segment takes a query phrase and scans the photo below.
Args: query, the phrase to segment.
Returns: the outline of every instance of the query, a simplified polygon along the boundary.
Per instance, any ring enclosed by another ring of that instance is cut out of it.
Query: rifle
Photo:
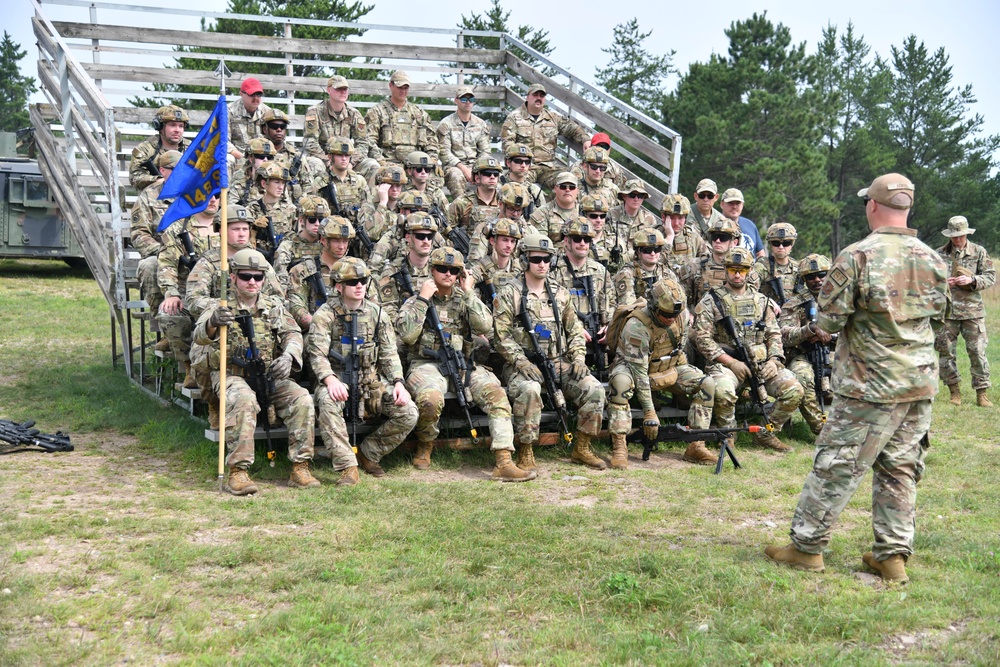
[[[297,185],[298,181],[297,177],[300,170],[304,152],[301,148],[297,153],[289,169],[289,181],[292,186]]]
[[[733,434],[741,432],[755,433],[761,431],[763,427],[756,425],[745,425],[729,428],[719,428],[693,429],[686,425],[670,423],[660,425],[656,439],[647,439],[641,427],[627,437],[626,441],[632,443],[642,442],[643,446],[642,461],[648,461],[651,452],[658,442],[662,441],[685,442],[703,441],[720,443],[721,448],[719,457],[716,465],[715,474],[720,474],[726,455],[730,457],[735,468],[742,467],[728,443],[728,437]]]
[[[411,277],[404,264],[393,276],[399,287],[404,291],[405,291],[407,296],[400,299],[400,303],[401,303],[411,296],[415,295]]]
[[[462,253],[463,257],[467,259],[471,248],[470,238],[468,232],[462,227],[449,225],[446,217],[438,204],[434,203],[430,208],[429,213],[436,222],[440,230],[447,230],[445,234],[447,239],[450,241],[455,249]]]
[[[355,224],[356,239],[365,252],[365,257],[370,257],[374,248],[375,244],[370,237],[364,225],[361,221],[357,221]]]
[[[436,351],[424,349],[423,354],[437,357],[439,365],[445,376],[449,378],[454,386],[457,400],[465,415],[470,431],[473,444],[478,444],[479,440],[476,429],[470,414],[469,405],[472,401],[471,392],[466,384],[473,368],[463,355],[459,355],[457,351],[450,342],[451,334],[444,331],[435,304],[428,302],[427,307],[426,317],[437,336],[441,348]],[[462,380],[461,371],[466,371],[466,383]]]
[[[198,261],[198,257],[193,247],[189,232],[186,228],[178,232],[178,237],[184,249],[184,253],[179,259],[179,264],[184,267],[190,270]]]
[[[143,164],[149,173],[157,179],[161,177],[161,174],[158,167],[155,165],[154,158],[157,156],[154,152]]]
[[[344,374],[349,391],[349,396],[345,411],[345,420],[351,423],[352,449],[357,453],[357,424],[364,417],[361,413],[360,380],[359,374],[357,320],[355,314],[348,312],[341,316],[345,329],[341,339],[342,344],[350,343],[351,351],[347,357],[336,351],[333,344],[327,356],[344,366]]]
[[[573,435],[568,429],[569,413],[565,398],[556,381],[556,372],[553,362],[543,351],[539,339],[543,337],[547,339],[551,337],[552,332],[546,328],[542,324],[534,325],[526,307],[526,286],[522,294],[520,311],[518,316],[525,331],[528,335],[532,344],[532,349],[527,358],[540,368],[542,373],[546,391],[559,417],[563,438],[568,445],[572,443]],[[545,282],[546,290],[555,312],[555,299],[548,282]]]
[[[312,291],[316,296],[315,301],[315,308],[317,309],[327,302],[329,295],[321,273],[318,268],[319,258],[314,258],[313,263],[314,271],[305,277],[305,281],[311,287]],[[289,271],[295,266],[301,263],[305,263],[310,258],[301,258],[290,263],[288,269]]]
[[[775,299],[779,306],[783,306],[787,299],[785,292],[783,283],[780,277],[775,275],[775,262],[774,257],[769,257],[770,269],[771,278],[764,283],[775,295]]]
[[[604,346],[598,342],[598,335],[601,327],[600,314],[597,309],[596,296],[594,292],[593,278],[592,275],[574,276],[574,285],[579,282],[587,297],[590,313],[582,314],[577,311],[577,315],[592,338],[588,346],[592,346],[591,352],[596,368],[596,377],[603,382],[607,380],[607,372]]]
[[[814,389],[821,416],[821,422],[826,424],[827,418],[825,400],[825,395],[828,388],[832,371],[830,367],[830,347],[817,341],[806,344],[807,357],[812,367],[814,375]],[[804,305],[810,323],[815,323],[817,319],[817,308],[814,300],[808,300]],[[832,334],[831,343],[835,345],[837,334]]]
[[[37,428],[32,428],[36,422],[32,420],[18,423],[5,419],[0,419],[0,443],[6,443],[12,447],[0,447],[0,454],[9,454],[24,451],[41,451],[46,453],[74,451],[69,435],[58,431],[54,434],[41,434]]]
[[[732,340],[735,348],[734,352],[736,357],[746,365],[750,372],[749,381],[751,389],[751,398],[765,420],[765,429],[772,432],[774,428],[765,409],[767,395],[766,390],[760,380],[756,363],[742,339],[737,333],[735,322],[722,301],[715,288],[709,290],[722,317],[721,322],[727,334]],[[758,322],[757,326],[762,326],[762,322]]]
[[[233,363],[245,371],[244,379],[254,392],[263,417],[263,425],[265,432],[267,444],[267,456],[270,466],[274,468],[276,455],[270,432],[271,426],[269,416],[270,401],[269,397],[275,390],[274,380],[267,371],[264,361],[261,357],[256,342],[252,316],[249,312],[244,311],[235,317],[236,322],[248,343],[248,348],[242,358],[234,356]]]
[[[493,307],[493,303],[497,295],[496,289],[492,275],[487,275],[484,280],[477,283],[476,287],[480,292],[481,298],[488,306],[492,313]]]
[[[265,216],[267,223],[265,229],[265,236],[263,240],[266,241],[266,246],[270,246],[270,251],[263,247],[258,243],[257,250],[263,254],[268,263],[273,265],[274,255],[278,246],[282,240],[281,236],[275,234],[273,223],[273,217],[269,215]]]

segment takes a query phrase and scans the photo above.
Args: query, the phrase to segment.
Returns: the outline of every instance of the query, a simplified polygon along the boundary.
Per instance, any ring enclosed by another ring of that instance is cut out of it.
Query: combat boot
[[[718,457],[712,454],[706,447],[704,441],[696,441],[689,444],[682,457],[684,461],[704,465],[716,465]]]
[[[517,467],[525,471],[533,471],[537,470],[537,467],[533,453],[533,443],[522,443],[517,448]]]
[[[359,450],[356,456],[360,468],[373,477],[380,478],[387,475],[377,462],[373,462],[365,456],[359,448]]]
[[[208,406],[208,421],[210,429],[217,430],[219,429],[220,416],[219,413],[219,403],[217,399],[209,399],[207,404]]]
[[[154,345],[154,350],[160,352],[167,352],[170,348],[170,343],[168,338],[163,337]]]
[[[607,464],[602,459],[598,457],[591,451],[590,446],[592,436],[581,432],[576,432],[574,439],[574,447],[570,457],[572,461],[582,464],[597,470],[606,470]]]
[[[242,468],[232,467],[229,472],[229,476],[225,486],[226,491],[234,495],[239,496],[254,494],[258,492],[258,488],[250,478],[247,470]]]
[[[308,461],[293,462],[292,471],[289,480],[289,486],[295,488],[311,488],[320,486],[321,484],[310,472]]]
[[[359,481],[358,466],[350,466],[344,469],[335,484],[339,486],[356,485]]]
[[[418,441],[417,452],[412,461],[413,466],[420,470],[426,470],[430,468],[431,462],[431,456],[434,445],[433,441]]]
[[[980,407],[984,407],[989,408],[993,407],[992,402],[988,399],[987,395],[988,389],[977,389],[977,405]]]
[[[185,373],[182,385],[184,389],[194,389],[200,387],[192,374],[190,363],[186,362],[178,362],[178,369]]]
[[[959,406],[961,405],[961,399],[960,384],[955,384],[953,385],[948,385],[950,393],[950,398],[949,402],[954,405]]]
[[[508,450],[495,450],[496,465],[492,473],[492,479],[504,482],[523,482],[535,479],[538,474],[534,471],[525,471],[514,465],[512,461],[511,452]]]
[[[794,545],[790,543],[784,547],[780,547],[773,545],[766,547],[764,551],[767,558],[778,563],[790,566],[795,569],[813,572],[823,572],[825,568],[822,554],[809,554],[798,550]]]
[[[880,574],[884,582],[906,584],[909,580],[905,570],[905,564],[906,558],[900,554],[895,554],[882,561],[877,561],[874,557],[872,552],[867,552],[862,556],[863,563]]]
[[[625,434],[611,434],[612,454],[610,461],[611,468],[616,469],[628,469],[628,453]]]
[[[772,431],[762,430],[753,434],[753,441],[755,445],[768,447],[779,452],[786,452],[793,451],[793,448],[783,443]]]

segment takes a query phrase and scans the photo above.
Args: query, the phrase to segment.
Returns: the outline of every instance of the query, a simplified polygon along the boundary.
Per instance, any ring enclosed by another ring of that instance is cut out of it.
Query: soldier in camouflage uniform
[[[260,406],[253,390],[244,378],[246,371],[242,364],[249,349],[248,342],[237,323],[234,311],[251,314],[256,344],[274,388],[267,395],[277,415],[288,427],[288,455],[293,467],[288,486],[303,488],[320,486],[309,470],[309,462],[313,457],[315,411],[309,392],[290,379],[291,372],[302,368],[303,339],[298,327],[282,306],[280,298],[260,294],[267,266],[265,258],[256,250],[242,249],[229,260],[234,297],[229,307],[215,307],[203,313],[195,328],[194,342],[212,348],[206,358],[216,395],[221,390],[220,365],[226,363],[226,439],[228,454],[226,461],[229,471],[226,490],[235,495],[255,494],[258,490],[247,472],[254,461],[254,435]],[[226,327],[228,359],[221,360],[219,350],[220,327]]]
[[[526,269],[520,281],[504,286],[494,304],[496,343],[505,362],[502,376],[512,405],[513,423],[518,442],[518,467],[529,470],[534,463],[533,446],[538,441],[542,404],[543,372],[527,357],[535,351],[530,336],[535,336],[543,352],[555,367],[560,390],[548,399],[555,405],[567,400],[576,414],[576,430],[571,460],[596,469],[605,469],[607,464],[590,450],[591,439],[600,432],[604,407],[604,392],[601,383],[590,373],[586,363],[586,342],[583,329],[566,290],[547,279],[550,263],[555,254],[555,247],[550,238],[535,233],[521,240]],[[526,331],[521,315],[524,308],[532,326]]]
[[[366,116],[367,132],[370,149],[370,157],[380,160],[402,164],[410,152],[419,151],[427,153],[430,158],[432,168],[438,164],[439,144],[428,113],[407,100],[410,88],[410,79],[407,73],[401,70],[397,70],[390,76],[389,85],[390,94],[389,98],[370,108]]]
[[[536,183],[530,182],[528,178],[533,158],[533,153],[528,145],[513,143],[507,146],[504,154],[506,170],[500,177],[500,184],[513,183],[519,183],[527,189],[531,200],[524,213],[526,219],[530,219],[534,211],[545,205],[546,199],[542,187]]]
[[[161,177],[155,159],[167,151],[176,151],[183,154],[190,142],[182,136],[189,124],[189,118],[186,111],[175,105],[168,105],[157,109],[152,125],[157,134],[142,141],[133,149],[129,169],[129,182],[139,193]]]
[[[160,172],[161,177],[141,192],[134,203],[131,213],[130,234],[130,245],[139,252],[142,258],[137,268],[137,276],[142,294],[151,311],[156,311],[163,299],[157,283],[158,262],[157,257],[162,248],[161,234],[157,231],[160,220],[173,200],[169,199],[162,200],[158,199],[164,183],[171,174],[182,156],[179,151],[167,151],[157,157],[157,167]]]
[[[830,260],[822,255],[814,254],[806,256],[799,264],[799,277],[805,287],[803,291],[790,298],[782,308],[779,320],[786,359],[786,367],[795,374],[804,391],[799,409],[814,435],[818,435],[827,417],[819,407],[814,369],[808,357],[809,348],[816,345],[829,345],[832,339],[831,335],[819,328],[815,321],[817,313],[816,302],[820,289],[830,267]],[[824,401],[826,406],[830,405],[828,385],[824,392]],[[822,376],[819,380],[822,391],[824,380]]]
[[[533,212],[529,219],[531,223],[539,232],[548,236],[555,243],[562,241],[562,232],[564,225],[580,216],[580,210],[577,200],[577,196],[579,191],[577,178],[568,172],[560,172],[554,180],[554,199]]]
[[[609,160],[607,172],[604,177],[619,189],[625,186],[627,181],[627,177],[620,165],[613,160]],[[611,151],[611,138],[605,133],[595,133],[591,139],[590,147],[600,148],[606,151],[610,157]],[[584,172],[584,161],[581,160],[572,166],[569,171],[582,180]]]
[[[790,255],[798,234],[794,227],[788,223],[776,223],[767,228],[766,239],[770,247],[768,258],[759,258],[753,268],[761,291],[781,306],[800,290],[798,263]],[[781,287],[779,295],[778,283]]]
[[[405,386],[393,326],[385,311],[376,303],[364,297],[371,275],[364,262],[356,258],[344,258],[333,265],[330,275],[335,278],[335,290],[330,299],[316,311],[306,342],[309,361],[317,382],[315,395],[319,429],[326,451],[316,453],[331,457],[334,470],[342,471],[336,485],[353,485],[359,481],[358,465],[372,476],[382,477],[386,474],[380,465],[381,459],[401,443],[417,422],[418,412]],[[358,420],[383,419],[382,423],[362,440],[355,453],[344,417],[351,391],[345,365],[330,354],[336,354],[346,361],[353,354],[348,330],[352,319],[356,328],[358,383]]]
[[[334,284],[332,267],[340,260],[347,256],[348,247],[355,236],[355,229],[344,217],[332,216],[326,219],[320,230],[320,245],[322,249],[317,258],[306,257],[291,264],[288,271],[288,285],[285,295],[285,307],[305,333],[309,330],[313,313],[326,302],[333,291]]]
[[[723,218],[715,223],[709,233],[711,244],[711,254],[691,261],[676,272],[688,297],[689,307],[694,309],[710,289],[722,287],[726,283],[727,277],[725,258],[729,250],[738,246],[740,235],[736,222]],[[758,275],[751,271],[747,279],[747,288],[753,291],[759,290]]]
[[[776,399],[766,418],[777,432],[796,410],[803,396],[803,389],[792,372],[783,367],[784,355],[780,331],[769,299],[756,290],[749,289],[746,284],[753,265],[753,257],[749,250],[734,248],[726,253],[724,264],[726,271],[725,286],[710,289],[695,308],[694,343],[699,353],[707,360],[706,371],[716,382],[715,408],[718,425],[725,428],[735,427],[735,407],[739,389],[754,375],[759,379],[761,388]],[[739,337],[752,358],[746,363],[736,357],[736,347],[722,321],[727,316],[732,317]],[[753,435],[754,443],[783,452],[792,451],[769,430],[763,430]],[[762,395],[756,399],[765,403],[767,397]]]
[[[366,180],[352,170],[350,164],[354,150],[353,141],[342,137],[332,137],[326,146],[330,157],[326,179],[319,189],[319,193],[330,205],[333,214],[345,217],[353,223],[357,223],[358,213],[363,205],[371,202],[372,198],[370,189]]]
[[[319,235],[322,221],[330,215],[330,209],[326,201],[320,197],[314,196],[305,196],[300,200],[298,210],[298,233],[284,238],[279,246],[274,259],[274,267],[283,291],[288,289],[288,269],[293,262],[307,257],[314,258],[318,256],[322,249],[319,243]]]
[[[449,201],[442,188],[435,184],[431,178],[435,171],[434,159],[426,153],[421,151],[413,151],[406,155],[404,164],[408,177],[408,182],[403,191],[408,192],[414,192],[423,196],[428,203],[428,209],[442,225],[442,219],[449,206]],[[437,211],[433,210],[436,205]]]
[[[230,178],[230,188],[227,199],[245,207],[253,200],[260,197],[261,193],[255,183],[255,176],[258,169],[266,163],[277,159],[277,152],[273,143],[268,139],[261,137],[256,137],[248,143],[245,157],[232,172]]]
[[[261,135],[260,130],[260,122],[265,113],[269,111],[270,107],[262,102],[263,88],[259,80],[255,78],[247,78],[242,82],[239,97],[228,104],[229,152],[237,159],[242,158],[251,140]]]
[[[428,213],[428,204],[423,196],[412,191],[408,192],[403,191],[397,205],[398,213],[395,224],[383,234],[376,244],[368,262],[370,268],[374,274],[380,274],[385,268],[407,252],[408,248],[405,241],[406,221],[414,213]],[[448,241],[437,230],[432,243],[432,248],[448,246]],[[440,225],[435,218],[435,223],[440,231]]]
[[[938,333],[936,344],[940,357],[940,378],[950,389],[950,403],[961,405],[960,378],[955,357],[958,335],[964,336],[971,367],[972,387],[977,392],[977,404],[981,407],[994,407],[987,395],[990,387],[990,373],[987,353],[988,341],[982,292],[995,284],[996,275],[992,260],[984,247],[967,240],[975,231],[964,216],[953,216],[942,234],[949,238],[949,242],[937,250],[950,266],[949,284],[952,298],[951,312]]]
[[[725,217],[721,212],[714,208],[714,205],[719,198],[718,187],[713,179],[703,178],[698,184],[694,194],[695,207],[690,210],[687,219],[687,225],[702,235],[706,241],[709,241],[709,230]]]
[[[326,162],[306,153],[287,141],[287,130],[290,120],[282,110],[271,108],[263,115],[260,123],[261,135],[272,142],[276,151],[276,160],[289,170],[289,180],[283,200],[293,205],[305,194],[315,194],[314,187],[319,178],[326,170]]]
[[[715,390],[715,380],[688,363],[684,350],[688,334],[687,316],[684,311],[686,298],[680,285],[672,278],[666,277],[656,282],[652,289],[648,303],[642,302],[626,314],[623,310],[619,316],[628,318],[622,326],[615,352],[607,389],[608,415],[612,446],[611,467],[621,469],[628,468],[627,436],[632,424],[630,399],[635,398],[644,414],[643,427],[648,438],[655,440],[660,424],[652,396],[652,391],[667,391],[689,397],[688,426],[695,430],[711,427]],[[683,455],[684,460],[701,464],[716,464],[717,458],[708,451],[703,440],[690,443]]]
[[[487,235],[490,251],[467,269],[472,279],[472,283],[486,305],[492,311],[494,298],[504,286],[519,279],[525,269],[516,255],[517,244],[523,235],[521,226],[516,222],[506,218],[501,218],[491,222]]]
[[[615,275],[613,281],[616,294],[616,302],[618,306],[630,304],[639,299],[650,300],[650,295],[653,285],[665,277],[679,283],[679,280],[672,270],[659,261],[666,243],[659,230],[650,227],[639,229],[633,236],[634,255],[635,259],[632,264],[624,267]]]
[[[380,303],[386,308],[391,321],[395,322],[398,310],[407,299],[418,293],[423,283],[431,277],[429,260],[438,226],[431,216],[425,213],[413,213],[406,219],[404,242],[407,252],[393,260],[383,271],[378,280],[378,294]]]
[[[690,204],[685,196],[678,194],[669,194],[664,196],[661,206],[661,212],[662,228],[667,247],[661,257],[661,261],[676,273],[683,266],[695,259],[707,256],[710,251],[702,235],[687,224],[687,217],[691,211]]]
[[[510,403],[502,385],[494,374],[484,366],[475,365],[470,356],[476,339],[490,339],[493,334],[493,319],[489,311],[473,290],[459,284],[459,275],[465,275],[463,255],[453,248],[437,248],[430,255],[431,279],[424,281],[416,295],[410,297],[401,307],[396,324],[400,339],[407,347],[410,361],[406,385],[411,392],[420,414],[415,430],[418,440],[418,449],[412,465],[424,471],[430,467],[433,446],[439,432],[438,425],[448,389],[459,391],[441,366],[442,344],[451,345],[464,365],[473,365],[471,372],[464,371],[457,362],[454,369],[461,379],[468,400],[487,412],[491,437],[491,449],[497,457],[492,479],[508,482],[528,481],[538,476],[534,470],[522,470],[513,464],[511,455],[514,450]],[[441,329],[431,322],[428,313],[432,307],[436,310]]]
[[[499,210],[495,219],[505,218],[521,225],[524,234],[537,232],[530,224],[524,222],[523,213],[525,208],[531,201],[526,187],[517,183],[507,183],[499,188]],[[478,223],[474,228],[470,229],[470,243],[469,262],[475,262],[487,254],[489,250],[487,235],[493,220],[485,220]]]
[[[286,203],[283,196],[289,179],[288,169],[277,161],[267,161],[258,168],[255,177],[255,191],[261,193],[260,197],[253,200],[247,206],[247,212],[253,221],[254,241],[258,250],[268,257],[273,259],[278,246],[284,237],[291,236],[294,232],[296,217],[296,208],[294,204]],[[271,232],[274,236],[273,244],[269,236]]]
[[[531,148],[534,157],[529,179],[546,187],[552,187],[556,175],[565,170],[555,160],[558,136],[581,143],[584,151],[590,147],[590,138],[587,132],[582,126],[554,111],[545,108],[546,89],[540,84],[533,84],[528,89],[524,104],[508,115],[501,128],[502,149],[505,155],[508,146],[513,143],[525,144]]]
[[[396,225],[399,217],[398,204],[403,188],[407,184],[408,180],[403,169],[398,166],[392,165],[379,169],[376,178],[376,187],[372,194],[373,200],[362,205],[358,215],[358,224],[364,225],[370,238],[374,241],[379,241],[385,233],[393,229]]]
[[[354,141],[355,151],[351,160],[352,168],[370,182],[379,168],[378,161],[371,156],[367,125],[362,113],[348,103],[349,85],[345,76],[333,75],[327,81],[328,100],[311,107],[306,111],[304,124],[303,145],[305,151],[315,158],[325,163],[328,158],[325,150],[329,140],[334,137],[343,137]]]
[[[617,196],[621,203],[613,207],[609,212],[604,234],[606,235],[612,248],[617,248],[622,255],[625,265],[633,260],[632,251],[632,236],[641,229],[659,227],[659,223],[654,215],[643,207],[643,203],[649,196],[641,180],[633,179],[628,181],[618,193]]]
[[[842,251],[835,260],[819,294],[818,327],[832,333],[840,332],[834,363],[832,384],[837,395],[828,421],[817,439],[813,467],[805,482],[791,524],[791,543],[784,547],[770,546],[764,550],[768,558],[801,570],[824,571],[823,552],[828,545],[833,526],[861,482],[867,469],[872,467],[872,519],[875,547],[861,559],[887,582],[906,582],[905,561],[912,555],[914,544],[916,487],[924,471],[933,400],[938,388],[938,371],[933,339],[949,309],[948,268],[940,256],[917,238],[916,230],[906,228],[907,214],[913,200],[913,184],[900,174],[885,174],[860,192],[872,234]]]
[[[586,218],[592,225],[595,233],[594,239],[591,245],[591,254],[593,258],[606,267],[613,273],[620,269],[625,263],[625,254],[613,245],[614,238],[605,235],[605,228],[611,204],[611,200],[598,196],[585,195],[582,200],[580,207],[580,215]]]
[[[440,159],[445,171],[445,184],[454,199],[465,193],[467,184],[473,183],[473,173],[472,168],[478,158],[490,155],[490,124],[471,112],[475,102],[474,90],[469,86],[459,87],[455,100],[457,111],[441,119],[436,130],[440,152]]]
[[[578,174],[574,173],[578,178],[582,196],[589,195],[602,198],[610,202],[617,201],[619,192],[617,186],[609,179],[605,178],[610,160],[609,153],[601,148],[591,147],[584,152],[582,173]]]
[[[213,229],[213,219],[219,207],[219,195],[210,197],[205,210],[183,220],[171,224],[162,234],[163,247],[158,255],[157,283],[164,299],[160,306],[157,321],[160,330],[168,340],[180,372],[184,373],[183,387],[194,388],[197,384],[191,370],[189,358],[193,320],[189,310],[185,306],[186,283],[189,273],[198,261],[210,248],[219,247],[219,236]]]
[[[492,157],[486,156],[477,159],[473,167],[473,176],[476,187],[458,196],[448,207],[448,222],[450,227],[464,229],[470,235],[483,224],[497,218],[499,214],[500,202],[498,187],[500,172],[500,163]]]

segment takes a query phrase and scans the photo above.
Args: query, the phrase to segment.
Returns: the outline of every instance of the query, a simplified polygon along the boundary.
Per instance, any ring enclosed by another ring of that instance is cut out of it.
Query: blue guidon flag
[[[172,222],[189,217],[205,209],[210,198],[228,186],[227,148],[228,144],[228,113],[225,96],[220,96],[214,110],[206,123],[187,149],[163,187],[158,199],[174,198],[158,225],[157,232],[163,232]]]

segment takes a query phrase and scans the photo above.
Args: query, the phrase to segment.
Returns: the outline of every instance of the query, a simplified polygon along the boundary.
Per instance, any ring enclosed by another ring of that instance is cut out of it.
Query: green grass
[[[202,424],[147,397],[110,366],[108,309],[93,283],[58,264],[0,261],[0,416],[35,420],[46,431],[70,430],[78,451],[62,455],[18,454],[0,460],[0,665],[101,665],[121,662],[224,665],[502,665],[770,665],[999,664],[995,619],[1000,616],[1000,491],[994,481],[999,411],[937,402],[927,474],[919,489],[917,554],[910,562],[911,585],[889,588],[867,578],[859,556],[870,547],[870,481],[864,482],[836,528],[822,576],[777,568],[761,556],[764,544],[787,542],[788,521],[812,459],[804,427],[794,428],[796,452],[783,457],[752,448],[738,448],[745,469],[713,476],[708,468],[670,465],[643,468],[635,449],[630,471],[596,473],[567,463],[561,450],[541,451],[542,478],[529,484],[501,485],[476,479],[491,466],[488,452],[435,452],[436,482],[410,469],[407,454],[395,453],[386,461],[389,477],[338,490],[329,466],[316,468],[324,487],[301,492],[286,488],[287,461],[272,469],[258,462],[253,474],[263,488],[253,499],[224,496],[215,490],[215,447],[201,438]]]

